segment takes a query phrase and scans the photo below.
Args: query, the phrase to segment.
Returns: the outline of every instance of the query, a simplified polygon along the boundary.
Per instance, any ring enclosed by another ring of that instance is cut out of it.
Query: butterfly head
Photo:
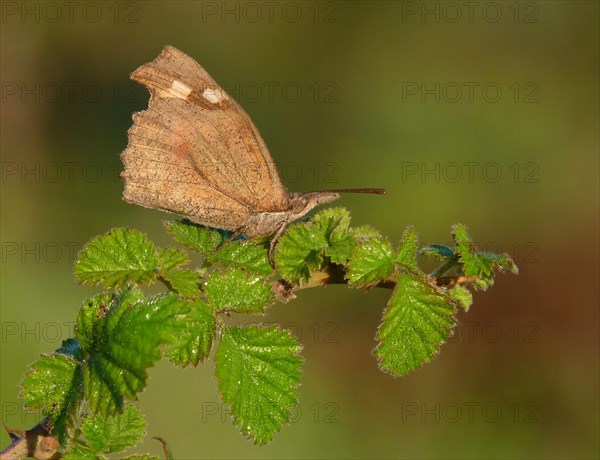
[[[314,191],[316,192],[296,193],[291,193],[291,206],[293,214],[298,216],[297,218],[301,217],[317,206],[323,204],[334,201],[340,198],[340,194],[336,192],[322,191]]]

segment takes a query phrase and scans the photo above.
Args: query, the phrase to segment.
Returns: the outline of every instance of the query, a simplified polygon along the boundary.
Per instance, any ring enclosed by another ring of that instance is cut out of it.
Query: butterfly
[[[385,194],[384,189],[346,189],[305,192],[289,192],[283,185],[267,147],[256,127],[241,106],[217,84],[209,74],[191,57],[172,46],[166,46],[155,60],[140,67],[131,74],[131,78],[147,87],[151,94],[148,109],[133,115],[133,124],[128,133],[128,145],[121,155],[124,169],[121,175],[124,181],[123,199],[130,203],[179,214],[195,223],[210,227],[227,230],[250,237],[272,235],[269,254],[272,265],[275,244],[288,224],[303,217],[316,206],[339,199],[341,192],[355,192]]]

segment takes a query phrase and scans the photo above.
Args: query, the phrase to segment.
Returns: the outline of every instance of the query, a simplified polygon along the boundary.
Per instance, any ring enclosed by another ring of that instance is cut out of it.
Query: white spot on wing
[[[223,96],[220,90],[215,88],[216,89],[210,88],[206,88],[202,94],[203,97],[209,102],[213,104],[217,104],[223,100]]]
[[[182,82],[178,80],[174,80],[169,91],[170,96],[186,100],[189,95],[192,91],[192,88]]]

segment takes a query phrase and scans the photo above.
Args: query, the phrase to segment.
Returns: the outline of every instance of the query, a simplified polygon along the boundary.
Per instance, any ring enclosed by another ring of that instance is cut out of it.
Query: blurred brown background
[[[260,129],[290,190],[371,186],[388,188],[387,197],[347,196],[338,203],[351,209],[354,225],[370,223],[397,242],[406,224],[414,224],[424,242],[448,242],[450,224],[463,221],[483,248],[510,252],[522,270],[519,276],[500,275],[490,292],[477,295],[470,313],[459,313],[460,329],[436,360],[404,378],[394,379],[380,372],[371,354],[373,338],[389,292],[364,292],[338,287],[301,292],[296,302],[273,306],[266,321],[280,321],[300,336],[306,358],[300,404],[291,426],[286,426],[269,446],[258,448],[242,438],[231,424],[217,394],[212,362],[184,372],[165,363],[151,369],[151,382],[139,401],[149,420],[149,433],[142,449],[161,454],[153,434],[167,439],[178,458],[598,458],[598,442],[598,23],[598,2],[119,2],[3,2],[1,35],[2,129],[1,420],[14,429],[35,425],[39,415],[23,413],[17,398],[20,381],[29,364],[70,336],[79,306],[95,289],[78,287],[71,274],[74,255],[87,240],[115,226],[132,226],[147,232],[158,244],[169,244],[161,223],[169,215],[122,203],[119,153],[125,146],[132,113],[147,107],[147,90],[127,79],[132,70],[156,57],[164,45],[172,44],[194,57],[242,104]]]

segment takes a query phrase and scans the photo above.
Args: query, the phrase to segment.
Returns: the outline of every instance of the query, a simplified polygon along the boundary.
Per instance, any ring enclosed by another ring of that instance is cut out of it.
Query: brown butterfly
[[[125,183],[123,198],[127,202],[183,215],[192,222],[245,235],[249,237],[275,235],[271,240],[270,255],[271,263],[275,243],[288,224],[302,217],[317,205],[333,201],[340,197],[339,192],[355,192],[385,194],[383,189],[345,189],[296,193],[287,191],[281,181],[267,147],[248,115],[209,75],[195,60],[173,46],[166,46],[155,60],[140,67],[131,74],[132,79],[145,85],[151,94],[148,110],[133,114],[133,124],[128,133],[129,144],[121,155],[125,168],[121,175]]]

